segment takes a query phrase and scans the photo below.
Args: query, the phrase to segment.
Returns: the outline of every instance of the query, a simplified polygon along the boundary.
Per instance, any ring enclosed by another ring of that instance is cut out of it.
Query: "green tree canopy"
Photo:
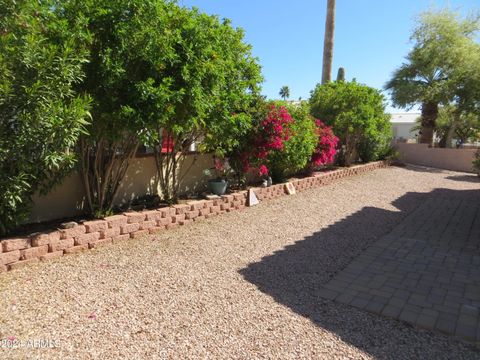
[[[56,4],[52,1],[18,1],[0,0],[0,195],[0,235],[27,218],[31,204],[31,197],[36,191],[46,192],[64,176],[73,166],[76,160],[73,149],[80,135],[85,132],[88,119],[88,99],[75,93],[73,86],[83,79],[82,65],[87,61],[87,53],[84,45],[89,42],[85,18],[78,16],[75,22],[70,25],[62,21],[53,9]]]
[[[140,142],[147,142],[147,127],[159,118],[168,116],[175,111],[170,102],[171,98],[181,96],[171,91],[172,78],[164,73],[167,66],[178,61],[176,46],[177,41],[174,31],[176,24],[169,14],[177,8],[173,3],[160,0],[76,0],[64,1],[58,0],[55,10],[70,25],[75,24],[80,16],[86,19],[92,40],[89,44],[89,62],[84,65],[85,79],[77,87],[78,92],[90,94],[92,101],[92,123],[89,128],[90,135],[82,137],[79,146],[81,161],[81,170],[87,196],[87,200],[91,213],[100,216],[110,211],[120,184],[135,153]]]
[[[205,14],[198,11],[176,7],[169,13],[170,35],[173,39],[174,60],[166,64],[163,73],[168,82],[165,90],[173,95],[169,97],[167,108],[172,109],[163,116],[153,119],[151,137],[153,145],[160,143],[164,130],[173,138],[173,148],[171,152],[163,153],[156,151],[157,166],[163,195],[167,200],[175,200],[181,179],[177,177],[179,164],[191,143],[201,140],[200,150],[211,151],[222,157],[237,145],[242,134],[246,133],[253,123],[249,110],[258,95],[260,82],[262,78],[257,59],[251,55],[251,46],[243,42],[243,30],[233,28],[229,20],[220,21],[218,17]]]
[[[339,138],[342,148],[338,155],[340,162],[349,165],[359,159],[360,145],[365,145],[365,141],[369,141],[367,146],[374,147],[368,150],[371,154],[376,154],[381,146],[385,146],[391,136],[391,129],[389,119],[389,115],[385,114],[384,96],[376,89],[354,82],[334,82],[322,85],[318,84],[311,94],[310,100],[311,114],[333,128],[334,134]]]
[[[426,12],[421,15],[411,37],[414,44],[404,63],[395,71],[391,79],[384,87],[391,92],[392,100],[395,106],[410,108],[416,105],[421,105],[422,113],[421,143],[432,143],[433,135],[438,114],[438,104],[446,104],[455,101],[463,107],[471,107],[473,92],[476,92],[476,70],[479,65],[478,44],[475,43],[475,37],[480,27],[479,16],[474,16],[463,19],[457,14],[447,10],[436,12]]]

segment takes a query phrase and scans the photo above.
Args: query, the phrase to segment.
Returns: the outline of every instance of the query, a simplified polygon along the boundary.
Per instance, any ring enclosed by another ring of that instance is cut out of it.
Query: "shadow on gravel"
[[[477,175],[473,174],[471,175],[454,175],[446,177],[446,179],[463,182],[479,183],[480,185],[480,177]]]
[[[368,207],[312,235],[298,241],[294,244],[265,257],[259,262],[250,264],[238,272],[249,282],[257,286],[259,290],[271,296],[279,303],[288,307],[297,313],[308,318],[318,326],[336,333],[342,340],[378,358],[392,357],[392,351],[400,350],[410,352],[417,346],[417,350],[413,357],[426,353],[432,339],[429,333],[420,334],[403,324],[392,320],[388,321],[378,316],[361,311],[349,306],[335,303],[321,298],[316,294],[335,274],[344,268],[367,247],[382,236],[387,234],[409,214],[430,198],[441,196],[470,199],[474,196],[479,196],[480,192],[475,190],[457,191],[446,189],[437,189],[430,193],[408,193],[391,203],[400,211],[392,211],[376,208]],[[443,359],[442,349],[436,349],[437,355]]]
[[[435,174],[442,173],[449,170],[436,168],[428,167],[427,166],[411,164],[407,163],[408,164],[405,164],[407,169],[411,171],[426,173],[431,173]]]

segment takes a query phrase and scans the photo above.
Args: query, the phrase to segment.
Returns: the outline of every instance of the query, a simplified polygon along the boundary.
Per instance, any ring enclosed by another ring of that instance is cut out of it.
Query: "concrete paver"
[[[421,328],[439,331],[472,342],[479,342],[480,323],[480,198],[458,198],[446,196],[430,198],[406,218],[389,234],[383,237],[363,252],[329,282],[319,294],[329,299],[409,323]],[[350,295],[353,289],[358,296]]]

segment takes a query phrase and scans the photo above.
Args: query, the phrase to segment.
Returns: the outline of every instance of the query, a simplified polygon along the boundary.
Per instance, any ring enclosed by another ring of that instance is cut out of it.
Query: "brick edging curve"
[[[248,190],[244,190],[236,193],[225,195],[219,199],[211,200],[196,200],[174,206],[136,212],[126,212],[121,214],[110,216],[100,220],[87,221],[68,229],[60,229],[32,234],[28,236],[4,239],[0,243],[0,272],[16,269],[31,263],[47,260],[73,253],[139,237],[180,226],[224,213],[244,209],[246,206]],[[360,174],[389,166],[387,161],[379,161],[330,171],[317,173],[310,177],[299,179],[290,180],[297,192],[328,184],[338,179]],[[263,201],[287,195],[284,183],[264,188],[253,188],[258,200]]]

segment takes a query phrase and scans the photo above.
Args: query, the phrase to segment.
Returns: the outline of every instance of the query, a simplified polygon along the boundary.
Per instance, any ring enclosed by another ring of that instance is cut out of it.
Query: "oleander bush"
[[[89,119],[89,99],[75,92],[73,87],[83,79],[82,65],[87,61],[88,55],[84,44],[90,40],[85,24],[85,19],[79,16],[74,24],[68,25],[60,19],[54,10],[55,2],[30,0],[20,1],[0,0],[0,201],[0,234],[4,234],[27,219],[32,205],[32,196],[38,191],[45,194],[73,168],[77,160],[73,150],[80,136],[85,134]]]
[[[348,166],[355,162],[362,161],[370,161],[378,159],[382,151],[391,138],[391,127],[389,121],[389,115],[385,113],[385,104],[383,95],[376,89],[354,82],[332,82],[324,85],[319,84],[312,92],[310,99],[311,113],[315,118],[322,119],[326,125],[331,126],[335,134],[339,139],[339,149],[337,160],[339,164]]]

